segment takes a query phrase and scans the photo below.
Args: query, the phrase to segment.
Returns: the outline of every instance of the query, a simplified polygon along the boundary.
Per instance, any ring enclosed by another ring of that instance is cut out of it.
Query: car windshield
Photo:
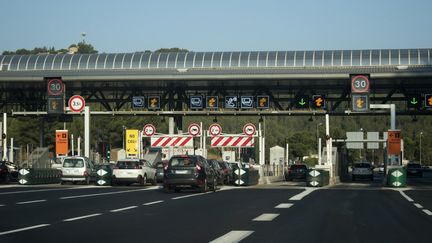
[[[421,165],[419,164],[408,164],[407,167],[410,168],[421,168]]]
[[[197,161],[195,157],[175,157],[171,159],[169,163],[170,163],[170,166],[174,167],[179,166],[188,167],[192,167],[196,165],[196,161]]]
[[[123,169],[138,169],[139,167],[139,163],[140,165],[139,161],[118,161],[116,165],[118,167],[116,168]]]
[[[84,166],[84,161],[81,159],[65,159],[63,163],[63,167],[66,168],[83,168]]]
[[[370,168],[371,166],[371,164],[367,163],[358,163],[354,164],[354,167],[359,168]]]

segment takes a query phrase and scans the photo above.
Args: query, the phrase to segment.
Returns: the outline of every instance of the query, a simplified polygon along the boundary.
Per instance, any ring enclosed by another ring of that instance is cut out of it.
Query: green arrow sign
[[[410,103],[414,105],[416,105],[418,102],[416,98],[414,96],[411,101],[410,99]]]
[[[299,105],[304,106],[306,103],[303,98],[302,98],[299,103]]]

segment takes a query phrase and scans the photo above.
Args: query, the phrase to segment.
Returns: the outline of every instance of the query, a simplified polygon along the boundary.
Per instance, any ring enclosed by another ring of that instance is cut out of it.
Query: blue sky
[[[312,50],[347,49],[432,48],[432,0],[364,0],[360,1],[344,0],[264,0],[260,1],[248,0],[83,0],[66,1],[62,0],[0,0],[1,17],[0,24],[0,51],[46,46],[61,49],[80,41],[82,32],[87,32],[86,41],[102,52],[129,52],[158,49],[164,47],[178,47],[196,51]]]

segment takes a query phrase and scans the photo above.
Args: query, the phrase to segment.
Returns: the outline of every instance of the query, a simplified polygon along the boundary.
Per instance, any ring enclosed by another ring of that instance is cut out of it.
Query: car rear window
[[[185,167],[192,167],[196,165],[196,163],[197,159],[193,157],[174,157],[176,158],[172,158],[169,162],[170,166],[174,167],[178,166]]]
[[[419,164],[408,164],[407,167],[410,168],[421,168],[421,165]]]
[[[84,166],[84,161],[81,159],[65,159],[63,163],[63,167],[66,168],[83,168]]]
[[[367,163],[358,163],[354,164],[354,167],[359,168],[370,168],[371,166],[371,164]]]
[[[140,163],[138,162],[140,161],[118,161],[116,165],[119,169],[135,169],[139,168]]]

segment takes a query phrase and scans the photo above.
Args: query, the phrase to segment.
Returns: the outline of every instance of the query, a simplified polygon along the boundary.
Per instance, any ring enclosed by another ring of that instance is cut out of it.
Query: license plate
[[[188,170],[176,170],[175,173],[178,174],[187,174],[188,172]]]

